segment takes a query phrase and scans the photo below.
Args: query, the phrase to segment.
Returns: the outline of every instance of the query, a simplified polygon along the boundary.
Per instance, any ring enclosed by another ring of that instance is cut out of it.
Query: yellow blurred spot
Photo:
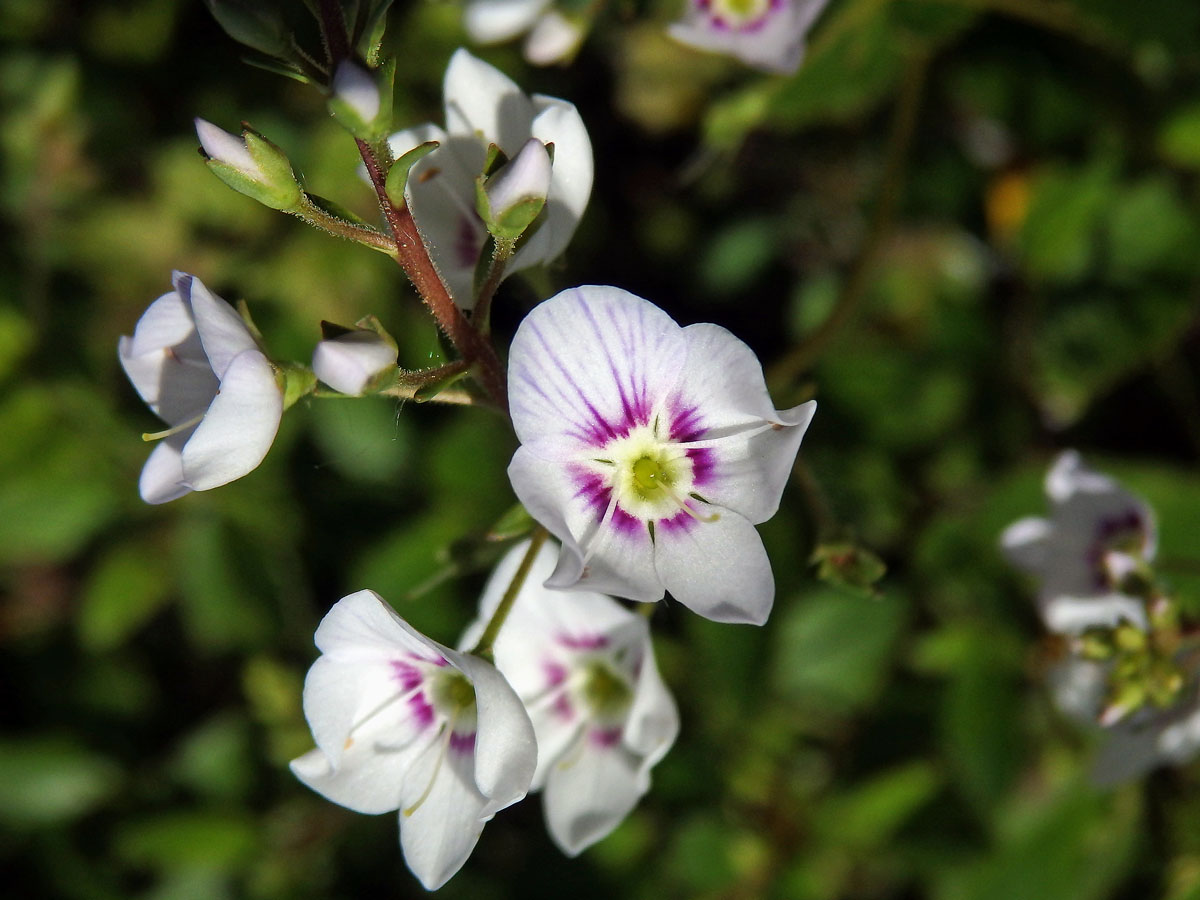
[[[1025,170],[1014,170],[998,175],[988,186],[985,197],[985,214],[989,232],[996,243],[1010,243],[1023,224],[1028,212],[1031,198],[1030,178]]]

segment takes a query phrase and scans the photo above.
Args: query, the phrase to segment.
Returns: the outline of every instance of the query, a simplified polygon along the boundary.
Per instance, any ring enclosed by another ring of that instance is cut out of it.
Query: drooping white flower
[[[445,647],[414,630],[374,592],[364,590],[343,598],[331,608],[316,631],[315,642],[322,653],[306,676],[302,703],[317,748],[291,762],[292,772],[306,785],[336,803],[361,813],[378,814],[399,809],[401,847],[408,867],[428,890],[439,888],[466,862],[487,820],[525,795],[534,773],[537,753],[533,729],[518,697],[492,664]]]
[[[405,197],[432,259],[457,304],[466,310],[474,307],[473,277],[487,231],[475,208],[475,178],[483,172],[488,145],[494,143],[511,161],[531,137],[554,145],[554,158],[546,204],[536,230],[525,238],[506,269],[510,272],[552,261],[565,249],[587,205],[593,178],[592,150],[587,132],[575,107],[566,101],[541,95],[526,96],[508,77],[460,48],[452,57],[444,78],[445,129],[429,124],[395,133],[388,141],[397,158],[425,141],[440,141],[439,147],[416,162],[408,176]]]
[[[1124,620],[1144,629],[1146,622],[1144,602],[1117,589],[1122,576],[1137,560],[1153,560],[1157,540],[1153,513],[1143,501],[1121,488],[1114,480],[1087,467],[1075,451],[1065,451],[1055,461],[1046,477],[1045,488],[1051,503],[1050,519],[1033,517],[1018,520],[1006,529],[1001,538],[1002,547],[1012,563],[1040,579],[1037,602],[1049,630],[1073,635],[1094,626],[1113,626]]]
[[[551,837],[566,854],[574,856],[612,832],[650,787],[650,769],[668,752],[679,730],[678,711],[657,670],[647,622],[609,597],[594,593],[550,591],[540,584],[554,571],[556,551],[548,544],[541,548],[493,647],[496,666],[524,701],[538,740],[538,766],[530,789],[544,789],[544,812]],[[528,540],[510,551],[495,570],[481,599],[479,620],[464,634],[464,646],[478,638],[514,576],[528,548]]]
[[[319,342],[314,350],[312,365],[313,372],[320,380],[341,393],[353,396],[361,395],[383,374],[397,369],[397,347],[378,332],[368,329],[356,329]]]
[[[536,307],[522,322],[511,345],[508,379],[512,420],[521,444],[508,469],[515,492],[530,513],[563,542],[558,564],[546,586],[600,591],[641,601],[658,601],[666,590],[698,613],[718,621],[764,623],[773,604],[774,582],[769,561],[754,526],[774,515],[800,443],[815,410],[815,400],[783,412],[773,409],[758,360],[746,345],[720,326],[700,323],[683,329],[654,304],[612,286],[586,286],[567,290]]]
[[[575,53],[584,36],[585,24],[579,16],[567,16],[555,7],[553,0],[468,0],[464,12],[464,26],[472,41],[484,44],[502,43],[528,32],[523,48],[523,53],[527,61],[535,65],[549,65],[570,59]]]
[[[213,295],[198,278],[178,271],[172,277],[176,289],[156,299],[139,320],[132,337],[121,337],[118,348],[121,365],[142,399],[170,426],[143,467],[138,487],[145,502],[156,504],[173,500],[193,490],[209,490],[247,474],[261,463],[274,439],[283,412],[283,395],[272,365],[238,314],[224,301]]]
[[[815,20],[827,4],[828,0],[688,0],[688,6],[682,18],[668,28],[668,34],[680,42],[697,48],[731,55],[754,67],[770,72],[789,74],[797,70],[803,58],[807,34]]]

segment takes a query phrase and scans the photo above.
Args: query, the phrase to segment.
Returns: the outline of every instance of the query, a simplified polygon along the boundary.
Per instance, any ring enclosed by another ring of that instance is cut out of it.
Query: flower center
[[[693,465],[686,451],[658,434],[656,423],[634,429],[625,437],[613,441],[604,449],[604,458],[596,460],[608,469],[607,480],[615,502],[622,511],[642,520],[654,520],[673,517],[685,508],[694,480]]]
[[[632,699],[632,690],[626,679],[602,661],[594,660],[586,665],[582,681],[582,695],[590,709],[596,716],[606,718],[622,718]]]
[[[430,690],[432,704],[437,712],[454,722],[461,724],[468,718],[473,719],[475,715],[476,697],[474,686],[465,675],[454,669],[448,669],[434,674]]]
[[[719,28],[731,28],[737,30],[752,29],[760,25],[775,9],[779,5],[779,0],[699,0],[701,7],[706,8],[713,25]]]

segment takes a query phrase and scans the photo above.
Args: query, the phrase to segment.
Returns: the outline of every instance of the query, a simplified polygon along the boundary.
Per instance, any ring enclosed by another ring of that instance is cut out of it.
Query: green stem
[[[485,280],[481,287],[472,316],[472,322],[481,333],[486,334],[490,331],[490,306],[496,291],[503,278],[507,262],[515,251],[516,239],[493,237],[493,251]]]
[[[348,222],[330,214],[316,205],[305,194],[300,206],[291,213],[308,224],[341,238],[352,241],[382,252],[394,258],[397,254],[395,242],[386,235],[369,227]]]
[[[539,525],[532,533],[530,544],[514,576],[500,602],[487,624],[483,633],[475,646],[470,652],[475,655],[491,660],[493,653],[493,645],[514,604],[516,599],[526,580],[538,553],[548,536],[547,530]]]

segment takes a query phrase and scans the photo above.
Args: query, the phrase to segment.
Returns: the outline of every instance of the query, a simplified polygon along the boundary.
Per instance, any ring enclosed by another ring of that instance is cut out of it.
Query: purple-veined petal
[[[477,723],[473,779],[480,792],[489,799],[484,814],[488,816],[524,797],[534,773],[538,751],[532,726],[519,697],[494,666],[476,657],[449,651],[450,657],[474,684],[476,693]]]
[[[619,531],[611,522],[602,534],[593,535],[596,517],[558,462],[541,458],[523,445],[515,453],[508,470],[509,478],[519,499],[533,517],[558,538],[562,546],[555,571],[545,583],[548,588],[586,590],[608,593],[648,602],[661,599],[664,591],[653,564],[653,550],[648,534],[640,524],[633,531]],[[577,531],[581,539],[595,538],[594,556],[585,563],[584,551],[576,537]]]
[[[247,350],[258,350],[257,345],[247,326],[231,305],[213,295],[199,279],[182,273],[176,273],[176,289],[189,303],[203,347],[212,370],[223,382],[227,370],[235,358]]]
[[[469,0],[463,12],[463,26],[472,41],[485,44],[505,42],[529,29],[552,0]]]
[[[181,449],[191,433],[184,432],[159,441],[152,451],[143,467],[139,481],[139,493],[144,502],[151,504],[162,504],[178,498],[190,492],[191,488],[184,484]]]
[[[707,507],[706,512],[717,513],[717,520],[707,522],[688,522],[684,527],[660,528],[656,531],[655,550],[655,565],[663,583],[677,600],[705,617],[719,622],[763,624],[769,616],[774,597],[774,579],[760,536],[748,520],[736,513],[718,508]]]
[[[544,808],[548,830],[556,843],[569,856],[576,856],[589,846],[607,835],[633,808],[644,792],[639,776],[640,760],[618,742],[612,743],[604,732],[593,731],[582,734],[575,747],[570,749],[550,770],[544,793]]]
[[[514,271],[552,261],[565,250],[587,206],[593,182],[594,166],[592,146],[583,120],[573,104],[559,99],[536,94],[532,100],[537,112],[531,127],[532,136],[546,143],[554,143],[554,155],[549,192],[542,220],[536,231],[524,242],[509,264]]]
[[[607,286],[584,286],[564,291],[534,308],[521,323],[510,347],[509,384],[514,427],[521,443],[537,442],[540,448],[558,442],[565,457],[591,451],[635,425],[646,423],[656,411],[655,404],[672,393],[688,353],[681,329],[663,310],[621,289]]]
[[[444,741],[435,741],[422,756],[407,769],[400,815],[400,842],[407,865],[425,888],[432,891],[438,889],[460,869],[470,855],[490,814],[483,813],[488,801],[477,789],[473,781],[475,753],[456,750]]]
[[[283,397],[275,378],[274,371],[266,357],[255,348],[240,354],[229,363],[217,394],[204,418],[183,449],[183,466],[186,482],[193,490],[207,490],[227,483],[249,473],[261,463],[275,437],[283,411]]]
[[[460,48],[454,53],[446,70],[443,86],[447,132],[453,135],[477,135],[485,149],[488,141],[495,142],[511,159],[531,135],[530,124],[533,118],[533,108],[530,100],[514,82],[497,69]]]

